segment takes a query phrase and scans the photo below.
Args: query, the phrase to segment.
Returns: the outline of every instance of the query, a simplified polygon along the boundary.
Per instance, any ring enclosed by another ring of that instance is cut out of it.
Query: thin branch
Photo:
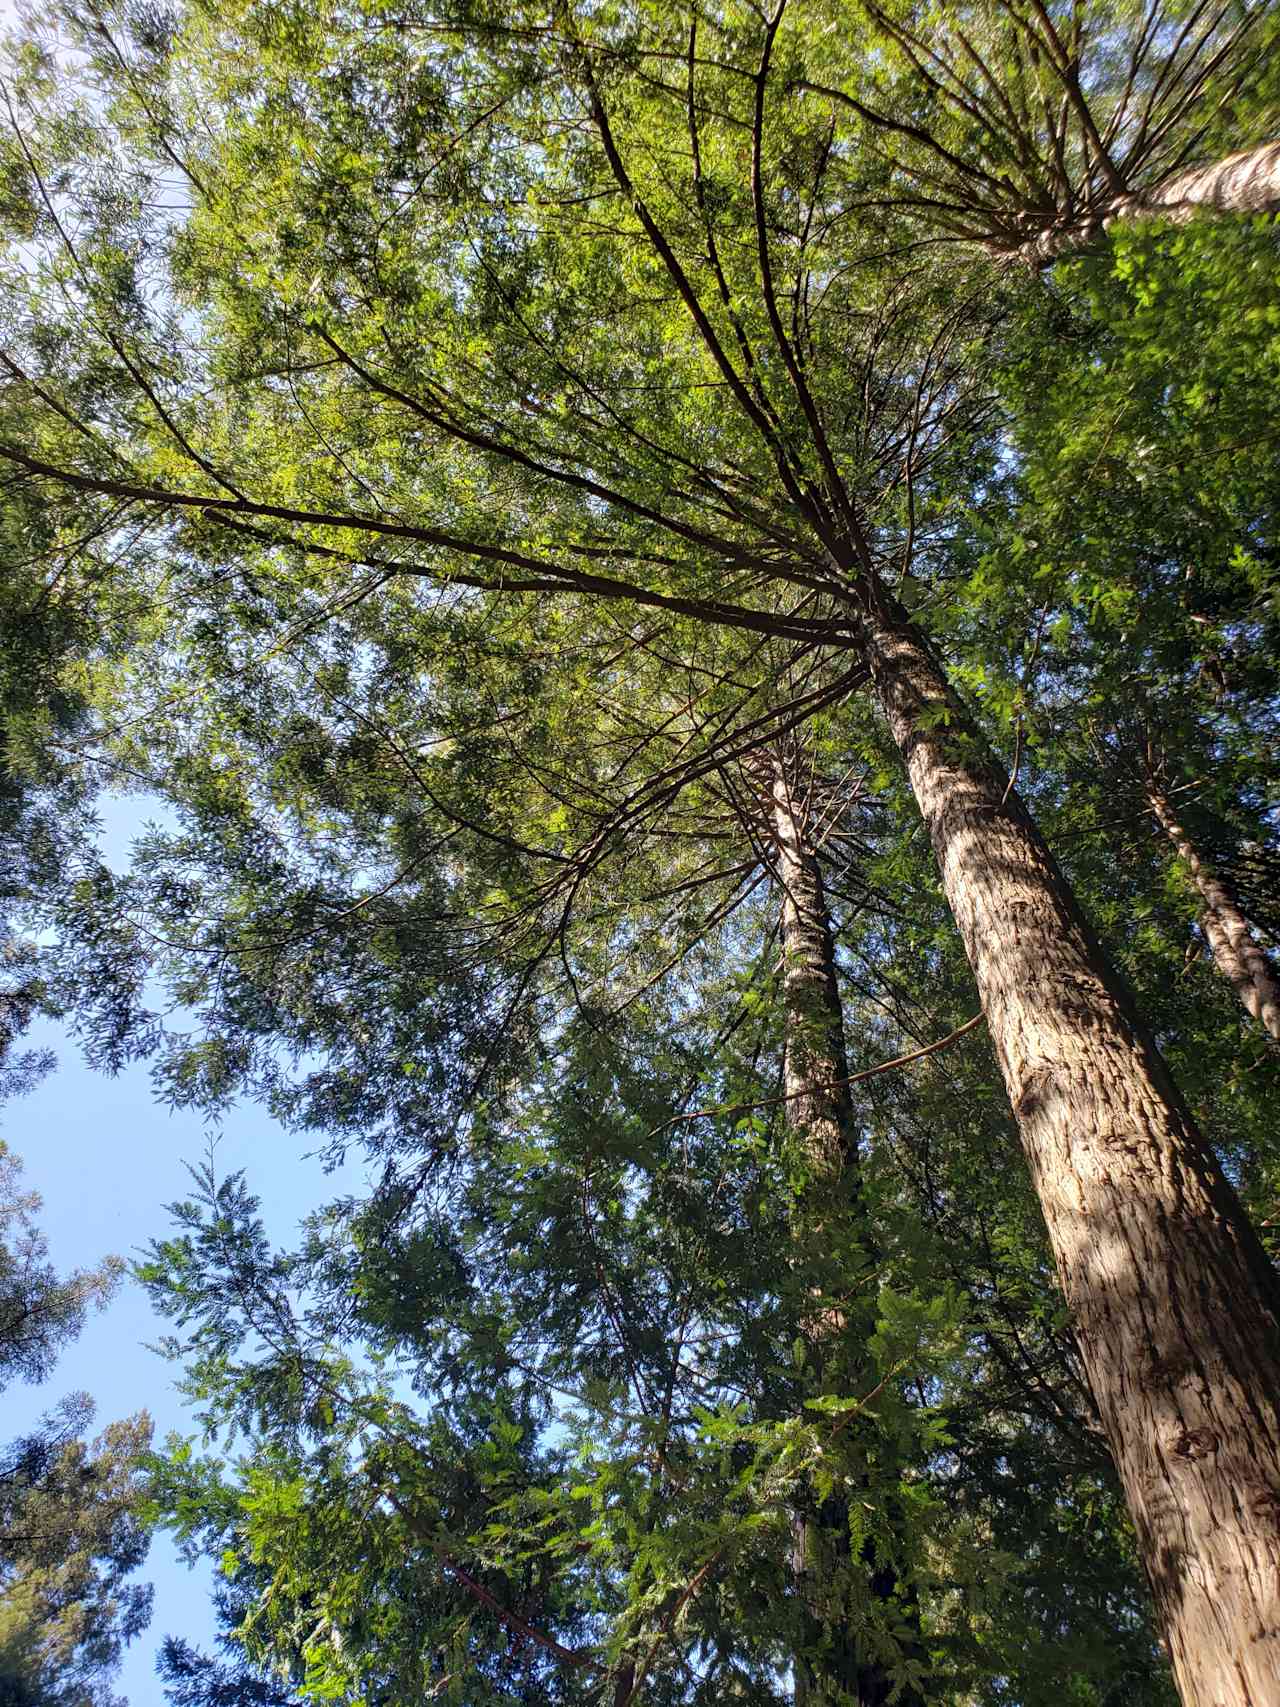
[[[646,1137],[651,1138],[680,1123],[703,1118],[717,1118],[753,1109],[785,1103],[800,1097],[813,1095],[815,1091],[841,1089],[865,1081],[932,1055],[948,1047],[983,1023],[985,1016],[979,1013],[942,1038],[893,1059],[847,1077],[826,1082],[817,1086],[806,1086],[804,1090],[767,1098],[721,1106],[711,1106],[674,1117],[655,1128]]]

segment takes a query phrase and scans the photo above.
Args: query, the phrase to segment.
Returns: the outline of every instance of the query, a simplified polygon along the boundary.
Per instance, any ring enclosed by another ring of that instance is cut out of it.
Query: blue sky
[[[24,1184],[44,1199],[38,1223],[48,1238],[51,1260],[59,1271],[92,1265],[111,1252],[132,1259],[150,1239],[168,1232],[167,1204],[190,1193],[186,1164],[203,1161],[212,1137],[219,1173],[245,1170],[273,1239],[290,1244],[299,1218],[330,1198],[359,1187],[364,1171],[356,1160],[330,1175],[310,1151],[316,1140],[287,1132],[255,1106],[237,1107],[215,1125],[190,1112],[174,1112],[155,1101],[145,1062],[112,1078],[89,1070],[61,1026],[43,1021],[27,1032],[22,1046],[53,1049],[58,1067],[27,1095],[0,1108],[0,1134],[24,1162]],[[0,1398],[0,1442],[13,1438],[68,1392],[85,1390],[97,1403],[96,1426],[146,1408],[154,1419],[157,1442],[172,1430],[190,1436],[198,1431],[174,1387],[177,1370],[145,1348],[168,1329],[133,1282],[127,1280],[105,1311],[90,1317],[79,1340],[64,1352],[50,1380],[38,1387],[11,1385]],[[156,1589],[153,1624],[127,1653],[118,1688],[133,1707],[163,1702],[153,1660],[162,1635],[174,1633],[204,1645],[212,1634],[207,1569],[188,1570],[163,1534],[156,1536],[144,1574]],[[112,865],[124,867],[132,839],[145,825],[167,816],[157,802],[137,798],[102,801],[102,852]]]

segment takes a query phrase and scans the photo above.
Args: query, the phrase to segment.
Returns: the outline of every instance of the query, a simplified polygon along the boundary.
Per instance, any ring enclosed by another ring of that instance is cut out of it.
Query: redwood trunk
[[[1280,1699],[1280,1284],[1232,1190],[1202,1140],[1026,809],[988,757],[923,639],[899,607],[883,595],[865,633],[873,682],[932,840],[945,891],[967,951],[1044,1215],[1075,1332],[1133,1518],[1162,1630],[1185,1707],[1273,1707]]]
[[[841,1189],[858,1170],[857,1131],[848,1087],[838,1082],[848,1077],[842,1010],[835,967],[834,949],[820,865],[809,838],[804,804],[796,798],[795,766],[776,762],[772,778],[772,833],[781,898],[781,930],[786,1037],[784,1078],[789,1125],[801,1140],[814,1184],[829,1191]]]
[[[1185,170],[1167,179],[1147,193],[1130,198],[1127,204],[1116,210],[1116,217],[1158,214],[1166,216],[1206,210],[1238,214],[1270,213],[1280,210],[1280,141],[1273,141],[1258,147],[1241,151],[1210,164]]]
[[[857,1129],[849,1088],[842,1008],[836,974],[834,946],[820,865],[809,835],[807,808],[797,797],[797,766],[774,760],[768,782],[769,835],[782,902],[783,987],[786,1022],[784,1077],[788,1125],[806,1157],[807,1185],[797,1219],[804,1242],[812,1246],[837,1218],[850,1214],[862,1219]],[[798,1591],[807,1610],[809,1654],[796,1659],[795,1672],[796,1707],[816,1707],[826,1703],[860,1707],[922,1707],[921,1697],[911,1688],[892,1698],[889,1672],[856,1636],[856,1608],[832,1603],[831,1582],[862,1572],[870,1600],[895,1613],[900,1632],[919,1626],[915,1598],[903,1595],[895,1564],[869,1545],[856,1561],[851,1550],[847,1501],[838,1495],[798,1510],[793,1521],[793,1558]],[[830,1354],[837,1338],[846,1339],[849,1319],[843,1310],[819,1304],[804,1325],[812,1362],[823,1375],[848,1379],[848,1368]],[[825,1291],[845,1290],[849,1276],[832,1274]]]
[[[1161,218],[1179,224],[1203,212],[1233,215],[1271,214],[1280,211],[1280,141],[1273,141],[1173,175],[1148,190],[1117,196],[1090,211],[1088,218],[1045,231],[1019,251],[1031,264],[1043,266],[1092,239],[1100,229],[1124,220]]]
[[[1197,887],[1204,905],[1202,925],[1219,972],[1233,988],[1245,1009],[1265,1030],[1274,1044],[1280,1045],[1280,983],[1263,948],[1258,943],[1231,884],[1215,874],[1199,853],[1168,799],[1152,780],[1147,787],[1149,805]]]

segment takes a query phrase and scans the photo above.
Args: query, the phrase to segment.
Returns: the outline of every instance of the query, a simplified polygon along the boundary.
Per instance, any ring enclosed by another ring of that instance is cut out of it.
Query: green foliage
[[[125,1581],[144,1559],[150,1537],[138,1518],[141,1459],[150,1441],[150,1423],[145,1415],[110,1425],[92,1445],[77,1437],[93,1413],[84,1402],[63,1407],[40,1434],[9,1447],[0,1485],[0,1687],[31,1707],[118,1707],[109,1685],[122,1649],[150,1622],[152,1588]]]
[[[14,64],[6,334],[17,414],[2,436],[33,555],[87,567],[77,627],[15,644],[13,750],[46,753],[65,737],[167,800],[177,828],[148,836],[127,875],[56,859],[42,891],[59,940],[44,976],[104,1066],[149,1053],[164,1097],[214,1113],[245,1094],[328,1146],[369,1156],[369,1190],[316,1216],[287,1252],[268,1244],[247,1182],[205,1172],[142,1267],[207,1435],[152,1464],[154,1511],[223,1568],[238,1668],[168,1652],[175,1700],[405,1702],[777,1702],[848,1633],[891,1684],[941,1703],[1167,1702],[1137,1566],[992,1062],[976,1037],[895,1075],[860,1077],[970,1017],[974,990],[885,734],[864,698],[863,629],[896,599],[927,628],[959,691],[923,715],[972,761],[1000,746],[1258,1209],[1280,1177],[1265,1104],[1269,1064],[1205,966],[1177,977],[1193,903],[1165,854],[1108,835],[1145,814],[1135,756],[1157,748],[1205,783],[1196,830],[1261,892],[1274,850],[1274,232],[1264,224],[1125,227],[1047,281],[1016,277],[950,239],[992,236],[925,177],[940,150],[1026,202],[1046,153],[1011,150],[922,75],[911,37],[926,28],[958,66],[957,15],[796,4],[771,28],[750,9],[310,6],[243,2],[179,11],[69,6],[34,25]],[[758,762],[790,753],[820,854],[853,1089],[850,1150],[834,1185],[787,1112],[788,968]],[[1254,140],[1272,108],[1257,8],[1161,153],[1130,151],[1140,182],[1172,163],[1232,70],[1249,75],[1210,141]],[[962,91],[1011,90],[1040,146],[1050,121],[1022,14],[972,7]],[[1072,13],[1100,123],[1117,117],[1132,7]],[[1020,243],[1057,217],[1057,179],[1014,233]],[[1221,19],[1187,52],[1184,81],[1220,46]],[[871,107],[925,131],[886,145]],[[795,1557],[798,1516],[815,1564],[806,1602]],[[70,544],[71,523],[103,530],[102,558]],[[1098,150],[1070,136],[1075,169],[1093,179]]]
[[[87,1308],[104,1306],[124,1270],[119,1259],[109,1259],[93,1271],[80,1271],[60,1279],[49,1262],[47,1242],[35,1222],[41,1203],[38,1194],[20,1189],[21,1161],[0,1141],[0,1383],[6,1384],[16,1377],[33,1383],[45,1380],[51,1372],[60,1348],[79,1335]]]

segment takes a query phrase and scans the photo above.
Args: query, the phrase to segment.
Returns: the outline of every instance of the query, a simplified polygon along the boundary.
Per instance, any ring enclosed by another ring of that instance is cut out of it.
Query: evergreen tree
[[[141,1461],[152,1434],[145,1414],[109,1426],[90,1447],[82,1437],[93,1416],[92,1402],[83,1394],[69,1397],[31,1434],[8,1445],[0,1462],[0,1698],[19,1707],[112,1707],[111,1678],[123,1646],[147,1626],[152,1589],[125,1581],[145,1558],[149,1535],[139,1516],[142,1498]],[[47,1247],[33,1220],[40,1199],[19,1189],[20,1165],[6,1149],[0,1160],[0,1377],[40,1381],[48,1376],[59,1348],[79,1333],[88,1304],[105,1302],[122,1272],[118,1261],[59,1280],[46,1260]]]
[[[484,623],[570,595],[594,646],[600,605],[655,612],[655,639],[684,668],[716,637],[725,684],[747,671],[746,694],[716,733],[723,744],[759,687],[759,635],[786,647],[786,672],[819,658],[829,703],[869,686],[924,820],[1031,1166],[1083,1362],[1128,1500],[1185,1701],[1244,1703],[1276,1683],[1270,1515],[1280,1482],[1276,1275],[982,725],[945,670],[970,606],[954,596],[980,553],[983,523],[1006,519],[1003,435],[989,359],[1026,289],[965,256],[924,276],[889,261],[918,235],[916,218],[860,206],[870,170],[801,92],[830,20],[815,10],[695,18],[641,6],[610,14],[307,15],[254,6],[123,29],[94,11],[70,19],[93,93],[72,122],[40,123],[54,63],[29,52],[19,96],[33,115],[18,139],[25,199],[46,259],[19,269],[13,366],[33,429],[2,452],[14,470],[56,490],[116,502],[154,523],[182,580],[198,656],[243,671],[256,633],[276,651],[345,610],[355,633],[407,605],[434,622],[452,599]],[[1200,143],[1197,106],[1235,50],[1217,18],[1185,36],[1154,85],[1145,35],[1130,75],[1160,136],[1138,126],[1134,172],[1184,164]],[[1143,182],[1122,183],[1080,88],[1077,61],[1044,20],[1010,60],[1024,94],[1036,65],[1076,102],[1092,224]],[[497,1057],[485,1046],[463,1071],[450,1013],[461,956],[440,961],[438,1120],[461,1085],[467,1116]],[[101,365],[116,379],[115,413],[89,420],[67,388]],[[188,206],[175,220],[152,206],[158,160],[182,174]],[[522,994],[565,932],[565,913],[509,982]],[[589,839],[568,855],[570,901],[599,865]],[[39,347],[57,318],[73,379],[51,374]],[[694,779],[665,773],[640,799],[649,811]],[[519,1085],[521,1041],[500,1022],[496,1046]],[[1125,87],[1105,120],[1129,146]],[[209,1063],[227,1085],[240,1067],[222,1048]],[[608,829],[622,843],[637,815],[629,802]],[[332,1007],[328,1020],[351,1050],[358,1032]],[[1075,166],[1057,161],[1058,192],[1071,194]],[[350,1081],[337,1076],[332,1107],[349,1107]],[[1033,122],[1055,127],[1056,90]],[[532,916],[534,884],[513,917]]]

